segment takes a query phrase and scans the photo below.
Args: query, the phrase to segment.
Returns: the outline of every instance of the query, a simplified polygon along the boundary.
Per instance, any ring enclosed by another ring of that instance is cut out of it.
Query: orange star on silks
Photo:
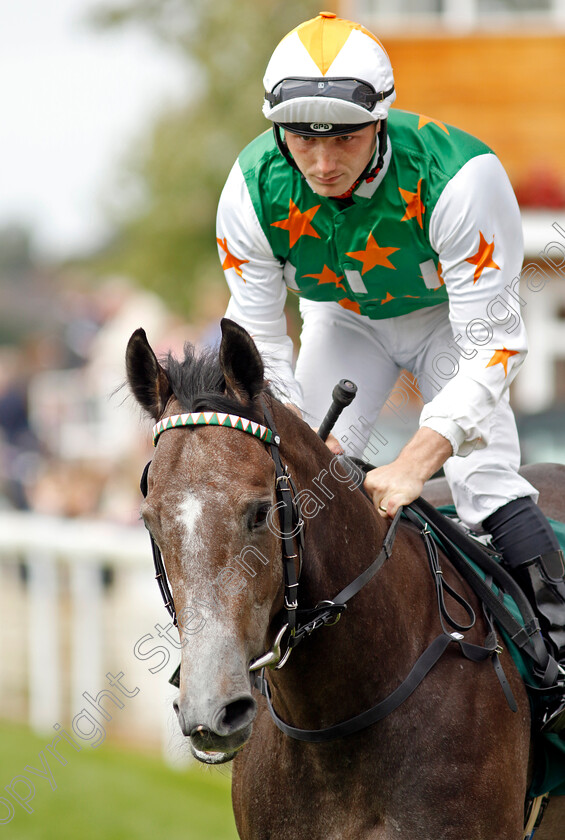
[[[449,131],[445,125],[445,124],[437,120],[423,115],[419,115],[418,131],[420,130],[425,126],[430,123],[437,125],[441,129],[447,134],[449,135]]]
[[[379,247],[372,234],[369,234],[366,249],[362,251],[352,252],[345,254],[363,263],[361,274],[363,275],[376,266],[384,267],[396,270],[396,268],[388,259],[389,255],[399,250],[399,248],[383,247]]]
[[[507,370],[507,366],[509,358],[513,356],[518,354],[518,351],[513,351],[503,348],[500,350],[496,350],[494,354],[486,366],[487,367],[493,366],[499,364],[500,362],[503,366],[506,378],[508,372]]]
[[[311,277],[318,280],[318,285],[333,283],[338,288],[345,290],[345,286],[340,282],[343,278],[343,275],[339,276],[326,265],[324,263],[323,271],[319,274],[303,275],[306,277]]]
[[[385,298],[381,300],[381,305],[390,302],[390,301],[396,299],[389,293],[391,292],[387,292],[387,294]]]
[[[416,218],[421,229],[423,229],[423,225],[422,216],[425,211],[425,207],[421,199],[421,189],[422,179],[419,179],[417,186],[417,190],[415,193],[398,187],[399,191],[403,200],[407,202],[406,207],[406,211],[401,221],[405,221]]]
[[[343,307],[344,309],[353,311],[357,313],[357,314],[361,314],[361,311],[359,303],[346,298],[345,298],[338,301],[339,305]]]
[[[287,219],[271,223],[271,225],[280,228],[289,232],[289,247],[292,248],[301,236],[305,235],[320,238],[318,234],[311,224],[311,220],[319,209],[321,205],[313,207],[303,212],[300,211],[294,202],[290,198],[289,207],[289,215]]]
[[[227,254],[222,264],[222,268],[226,270],[233,267],[236,272],[243,280],[245,284],[246,281],[242,274],[241,265],[249,262],[249,260],[243,259],[239,259],[230,252],[227,243],[227,238],[221,239],[217,238],[217,242],[221,249]]]
[[[481,231],[479,231],[480,235],[480,241],[477,253],[471,257],[466,259],[466,261],[476,266],[474,273],[473,285],[479,280],[483,271],[488,268],[492,268],[500,270],[500,266],[497,265],[492,258],[494,247],[494,236],[492,244],[487,242]]]

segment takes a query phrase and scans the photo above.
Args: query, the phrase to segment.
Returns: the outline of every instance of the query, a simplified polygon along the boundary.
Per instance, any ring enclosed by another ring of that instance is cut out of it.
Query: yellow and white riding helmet
[[[264,78],[265,95],[263,114],[276,125],[294,132],[311,136],[331,136],[350,133],[379,120],[386,122],[389,108],[396,98],[392,68],[388,55],[379,40],[360,24],[339,18],[331,12],[321,12],[317,17],[303,23],[289,33],[277,46],[268,64]]]

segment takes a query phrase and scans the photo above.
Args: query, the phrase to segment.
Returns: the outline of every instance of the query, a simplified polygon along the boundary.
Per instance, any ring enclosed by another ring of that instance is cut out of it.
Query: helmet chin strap
[[[276,145],[288,164],[298,172],[304,179],[304,176],[291,155],[285,142],[282,136],[280,127],[277,123],[273,123],[273,129]]]
[[[374,151],[371,155],[364,169],[350,189],[352,191],[364,180],[369,179],[373,179],[383,167],[384,157],[386,151],[387,141],[387,120],[381,119],[378,131],[376,133],[376,145],[378,150],[378,154],[375,166],[371,166],[374,155]]]
[[[362,172],[348,191],[349,196],[363,180],[374,178],[383,167],[384,157],[387,146],[387,119],[381,119],[376,138],[378,153],[376,164],[372,166],[373,155],[372,153],[367,164]],[[277,123],[273,123],[273,129],[276,145],[288,164],[298,172],[303,178],[305,177],[299,168],[291,154],[282,136],[280,127]]]
[[[381,119],[377,135],[377,141],[378,155],[376,163],[371,172],[367,174],[362,173],[361,179],[365,179],[368,177],[375,177],[378,172],[383,168],[384,161],[384,157],[387,147],[387,119]],[[370,162],[367,166],[370,167]]]

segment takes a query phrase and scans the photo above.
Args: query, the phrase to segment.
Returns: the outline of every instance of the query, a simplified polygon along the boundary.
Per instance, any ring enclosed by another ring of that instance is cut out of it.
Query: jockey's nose
[[[316,152],[316,163],[319,175],[323,177],[327,176],[335,171],[336,167],[336,156],[332,146],[326,143],[319,143]]]

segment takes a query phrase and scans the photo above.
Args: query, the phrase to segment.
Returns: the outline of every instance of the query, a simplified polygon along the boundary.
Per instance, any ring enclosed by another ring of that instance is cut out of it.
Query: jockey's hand
[[[364,483],[364,488],[371,498],[379,514],[383,517],[393,517],[401,506],[411,503],[421,495],[424,484],[443,464],[452,454],[452,447],[448,440],[431,429],[422,426],[392,463],[374,469],[367,473]]]
[[[401,505],[409,504],[421,495],[424,482],[417,478],[409,468],[396,460],[390,464],[379,467],[368,472],[364,481],[364,488],[371,498],[379,514],[384,518],[388,516],[393,517]]]
[[[343,455],[344,451],[342,446],[334,435],[330,432],[327,437],[325,441],[327,446],[334,455]],[[318,431],[318,427],[314,428],[315,433]]]
[[[330,432],[327,437],[325,442],[331,452],[335,455],[343,455],[344,451],[342,446],[336,437]]]

